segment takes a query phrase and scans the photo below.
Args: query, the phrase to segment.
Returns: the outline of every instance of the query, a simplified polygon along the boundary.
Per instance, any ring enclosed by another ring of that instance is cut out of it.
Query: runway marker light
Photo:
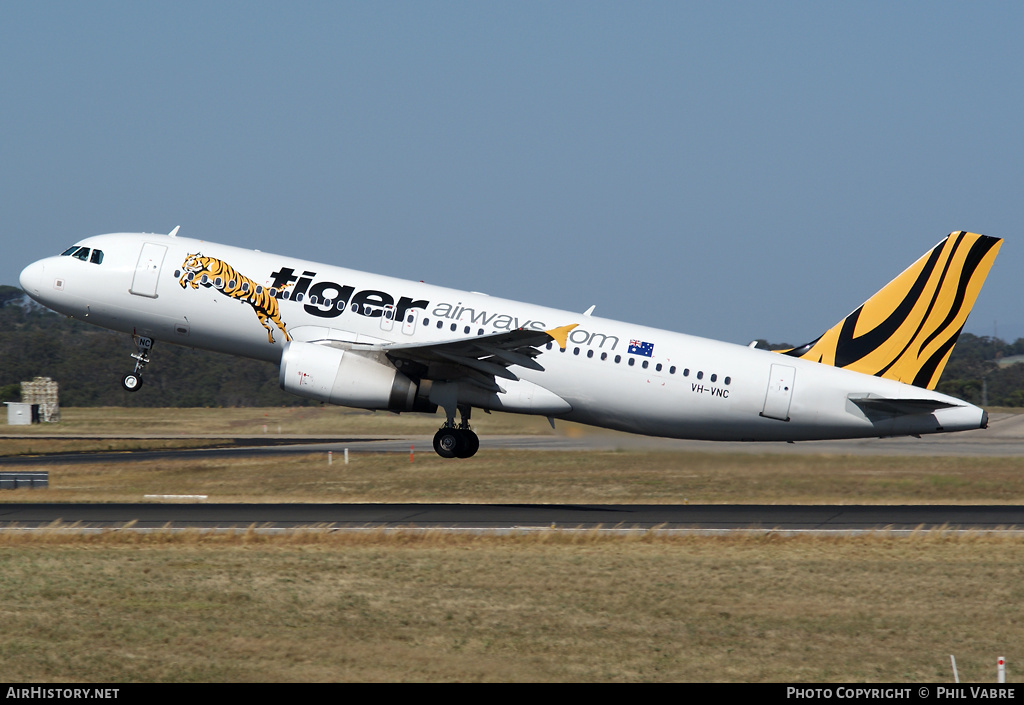
[[[328,464],[329,466],[332,465],[332,451],[329,450],[328,453]]]
[[[349,449],[346,447],[344,450],[344,463],[345,465],[349,464]]]
[[[409,457],[411,463],[414,462],[414,445],[410,445],[410,453]]]
[[[1001,684],[1006,683],[1005,676],[1005,657],[999,656],[997,664],[997,682]]]
[[[195,499],[204,500],[208,498],[208,495],[172,494],[146,494],[143,498],[150,499]]]

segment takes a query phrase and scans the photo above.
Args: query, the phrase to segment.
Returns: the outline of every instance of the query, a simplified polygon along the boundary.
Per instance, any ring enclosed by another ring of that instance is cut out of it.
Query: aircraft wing
[[[461,380],[470,382],[490,391],[503,392],[496,378],[518,381],[520,377],[508,368],[516,366],[538,371],[545,370],[535,358],[540,354],[539,347],[553,341],[562,348],[566,347],[568,333],[579,324],[573,324],[545,331],[518,329],[502,333],[465,338],[441,343],[381,345],[378,349],[404,371],[410,364],[421,378],[436,380]]]

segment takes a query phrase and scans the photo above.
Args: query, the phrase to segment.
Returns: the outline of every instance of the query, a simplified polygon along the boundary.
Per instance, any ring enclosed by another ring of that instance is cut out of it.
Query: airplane
[[[21,286],[34,300],[59,313],[133,336],[135,368],[122,378],[125,391],[139,391],[155,340],[279,363],[279,386],[297,396],[343,406],[397,412],[444,412],[445,421],[432,440],[435,451],[444,458],[471,458],[481,443],[469,424],[473,408],[546,416],[553,427],[556,418],[649,436],[726,441],[792,441],[907,436],[987,428],[988,418],[984,409],[933,390],[1001,245],[1001,239],[962,231],[950,234],[856,310],[812,342],[787,351],[770,351],[593,316],[594,308],[578,313],[368,273],[281,255],[177,236],[180,225],[168,234],[118,233],[87,237],[60,254],[29,264],[20,275]]]

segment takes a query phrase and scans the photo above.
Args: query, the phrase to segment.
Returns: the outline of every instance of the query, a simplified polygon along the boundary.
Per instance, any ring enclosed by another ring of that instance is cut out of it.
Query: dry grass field
[[[747,535],[720,537],[546,533],[520,537],[384,534],[207,535],[199,532],[89,535],[0,533],[0,659],[8,682],[513,681],[952,682],[949,655],[955,655],[962,680],[993,682],[996,656],[1007,657],[1010,682],[1024,667],[1024,538],[934,531],[901,538],[884,534],[838,538]],[[205,494],[217,502],[401,502],[715,503],[1020,503],[1024,462],[1017,458],[889,457],[637,451],[579,453],[484,450],[471,460],[451,463],[424,451],[411,463],[406,455],[355,454],[347,466],[320,453],[275,458],[178,460],[156,463],[50,465],[51,489],[6,491],[0,501],[142,501],[143,494]],[[201,443],[269,433],[336,437],[342,420],[347,434],[431,433],[437,420],[308,408],[261,410],[66,410],[60,440],[36,438],[56,429],[35,427],[0,442],[2,455],[54,451],[127,449]],[[544,420],[497,416],[481,418],[490,433],[551,433]]]
[[[382,435],[433,434],[444,420],[441,415],[371,412],[328,406],[253,408],[146,408],[74,407],[62,409],[60,423],[2,427],[4,433],[28,437],[58,434],[80,436],[113,434],[122,437],[216,437],[227,438],[247,436],[304,435],[329,438],[350,435]],[[474,426],[489,434],[553,433],[545,418],[508,414],[485,414],[478,411],[473,418]]]
[[[587,682],[681,681],[786,682],[953,682],[948,657],[954,653],[963,681],[994,682],[996,656],[1008,658],[1011,682],[1024,658],[1024,547],[1018,539],[924,534],[910,538],[655,537],[615,538],[592,535],[543,534],[519,538],[386,535],[205,536],[191,535],[4,536],[0,549],[0,654],[8,682],[562,681]]]
[[[338,452],[329,466],[326,453],[240,458],[165,459],[144,463],[103,463],[18,465],[18,469],[47,469],[51,485],[44,495],[35,490],[7,490],[0,498],[4,502],[141,502],[147,494],[206,494],[209,502],[443,502],[476,503],[859,504],[1017,504],[1024,496],[1024,458],[876,457],[649,451],[596,451],[581,453],[546,451],[482,450],[472,459],[457,461],[443,460],[431,452],[417,453],[412,463],[407,454],[352,453],[347,466]]]

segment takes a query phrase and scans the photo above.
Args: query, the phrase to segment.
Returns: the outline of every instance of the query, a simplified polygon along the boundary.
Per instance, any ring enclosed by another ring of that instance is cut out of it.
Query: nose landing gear
[[[143,385],[142,371],[146,364],[150,363],[149,352],[154,344],[152,338],[141,336],[132,336],[136,346],[136,352],[130,356],[137,361],[133,372],[125,375],[122,379],[122,386],[126,391],[133,392],[137,391]]]

